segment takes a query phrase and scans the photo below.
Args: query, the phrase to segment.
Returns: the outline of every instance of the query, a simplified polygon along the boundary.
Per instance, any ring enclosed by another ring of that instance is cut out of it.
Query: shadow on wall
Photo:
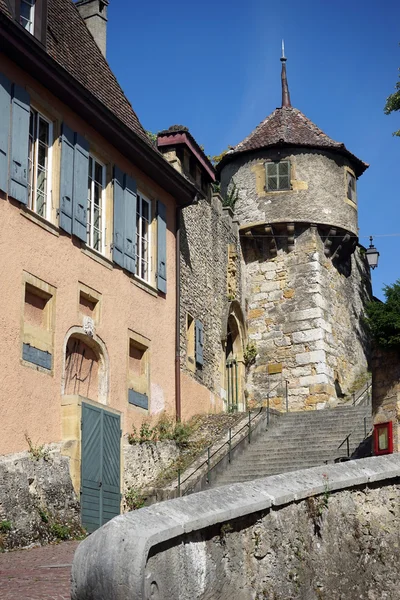
[[[81,339],[71,336],[67,343],[65,361],[65,395],[80,395],[93,400],[97,400],[99,383],[98,381],[99,367],[99,358],[95,351],[91,348]]]

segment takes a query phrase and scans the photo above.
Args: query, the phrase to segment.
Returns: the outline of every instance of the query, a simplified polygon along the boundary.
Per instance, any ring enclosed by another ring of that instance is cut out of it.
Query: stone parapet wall
[[[234,598],[239,600],[306,598],[312,600],[340,600],[398,598],[398,532],[400,520],[400,455],[386,457],[376,457],[316,468],[223,487],[163,503],[117,517],[82,542],[75,555],[72,572],[72,600],[124,600],[128,597],[133,599],[188,600],[193,598],[226,600]]]
[[[385,423],[391,421],[393,424],[393,448],[394,452],[400,452],[400,350],[396,349],[392,350],[385,350],[375,346],[373,351],[372,364],[372,407],[374,424]]]
[[[222,208],[221,197],[217,194],[210,199],[202,199],[197,204],[184,209],[181,218],[181,348],[181,369],[188,375],[216,395],[217,405],[221,394],[221,379],[223,338],[226,333],[226,324],[224,318],[232,301],[237,300],[243,307],[243,292],[241,270],[241,259],[238,226],[234,220],[232,210]],[[202,322],[204,330],[204,365],[200,368],[196,364],[188,365],[187,354],[187,314]],[[199,405],[198,412],[204,412]],[[182,397],[183,407],[186,400]],[[208,405],[205,410],[210,410]]]
[[[276,257],[272,258],[260,240],[244,240],[243,251],[246,264],[247,286],[246,293],[249,300],[247,317],[249,339],[254,341],[258,352],[256,362],[249,371],[247,386],[249,397],[257,402],[265,400],[268,390],[281,383],[272,394],[271,407],[284,408],[285,381],[288,381],[289,409],[294,410],[321,408],[349,392],[357,377],[367,371],[369,346],[363,323],[363,306],[370,297],[370,284],[368,268],[359,249],[344,262],[338,265],[330,258],[325,256],[323,241],[316,226],[297,226],[294,251],[288,252],[284,241],[280,243]]]

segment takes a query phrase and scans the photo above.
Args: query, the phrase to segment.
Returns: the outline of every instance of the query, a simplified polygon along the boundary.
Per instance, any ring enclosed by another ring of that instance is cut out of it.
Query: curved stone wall
[[[329,225],[344,229],[357,235],[357,206],[346,198],[347,192],[346,174],[347,170],[353,171],[349,160],[337,154],[304,148],[274,148],[248,154],[240,155],[221,169],[221,184],[222,194],[225,194],[231,180],[235,183],[239,192],[239,198],[235,207],[235,212],[241,226],[256,222],[272,223],[277,222],[303,222]],[[265,161],[291,160],[291,191],[267,192],[265,188]]]
[[[232,600],[307,598],[311,600],[398,599],[398,531],[400,520],[400,455],[391,455],[320,467],[223,487],[158,504],[115,518],[80,544],[75,555],[72,572],[72,600],[186,600],[199,599]]]

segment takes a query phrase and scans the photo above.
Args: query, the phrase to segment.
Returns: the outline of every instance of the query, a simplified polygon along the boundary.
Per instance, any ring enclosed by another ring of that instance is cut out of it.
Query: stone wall
[[[348,393],[357,378],[368,370],[368,340],[362,321],[364,304],[370,297],[370,283],[368,269],[362,252],[358,247],[345,263],[338,264],[325,256],[323,242],[317,227],[296,227],[295,250],[288,252],[285,240],[278,242],[278,251],[275,258],[271,258],[257,240],[244,240],[243,251],[246,264],[247,284],[246,292],[249,299],[248,322],[249,339],[255,342],[258,352],[256,363],[250,370],[247,386],[249,397],[258,401],[265,399],[268,388],[282,383],[273,393],[272,407],[282,408],[285,383],[288,379],[289,408],[293,410],[320,408]]]
[[[223,487],[163,503],[115,518],[82,543],[75,554],[72,572],[72,600],[124,600],[128,596],[134,600],[156,598],[160,600],[218,599],[257,600],[354,600],[359,597],[374,600],[399,598],[398,583],[398,534],[400,519],[400,455],[377,457],[311,469]]]
[[[124,489],[125,493],[132,487],[138,490],[142,489],[149,485],[153,485],[157,478],[175,461],[179,458],[180,454],[179,448],[175,442],[166,440],[161,442],[150,442],[130,444],[125,443],[123,447],[124,465]]]
[[[395,453],[400,451],[400,350],[385,350],[375,346],[373,353],[372,364],[372,407],[374,424],[377,424],[392,421],[393,425],[393,449]]]
[[[348,159],[332,153],[315,150],[282,148],[283,149],[265,149],[256,153],[240,155],[224,167],[221,173],[221,188],[224,195],[232,180],[236,185],[240,196],[235,208],[240,225],[257,222],[307,222],[331,225],[358,234],[357,207],[346,199],[347,186],[345,176],[347,168],[352,169]],[[291,190],[278,192],[265,192],[265,160],[286,160],[291,160]]]
[[[210,199],[201,199],[197,205],[184,208],[181,221],[181,369],[190,377],[219,397],[221,396],[221,374],[223,355],[223,339],[226,334],[226,321],[232,301],[237,300],[243,307],[243,300],[241,276],[241,264],[238,227],[230,210],[222,207],[220,195],[215,195]],[[201,368],[193,362],[188,362],[187,315],[202,322],[204,330],[204,364]],[[219,405],[214,397],[210,405]],[[182,395],[182,407],[187,399]],[[198,412],[203,412],[202,407],[198,405]]]
[[[27,546],[33,543],[42,543],[75,536],[82,533],[80,525],[80,505],[73,488],[69,472],[69,460],[60,454],[60,448],[55,444],[40,450],[36,459],[32,452],[24,452],[0,457],[0,550]],[[9,527],[3,523],[10,523]]]

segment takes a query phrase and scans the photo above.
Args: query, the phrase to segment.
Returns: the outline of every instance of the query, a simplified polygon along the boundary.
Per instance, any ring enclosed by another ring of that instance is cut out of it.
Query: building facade
[[[0,394],[0,410],[3,432],[0,438],[1,455],[26,450],[29,442],[38,445],[58,443],[62,454],[69,456],[72,481],[86,511],[84,521],[89,530],[119,512],[123,458],[121,436],[164,411],[173,416],[176,412],[176,219],[178,207],[191,204],[197,193],[194,185],[175,170],[153,146],[110,70],[103,55],[74,4],[69,0],[13,4],[0,0],[0,215],[1,263],[3,298],[0,355],[3,379]]]
[[[276,408],[284,408],[287,397],[289,410],[321,408],[335,403],[348,394],[358,377],[367,371],[369,348],[368,336],[363,326],[363,307],[371,295],[370,277],[364,249],[358,245],[358,207],[356,180],[368,166],[348,151],[344,145],[332,140],[298,110],[291,106],[286,76],[286,58],[282,57],[282,106],[269,115],[247,138],[226,153],[218,167],[223,195],[234,189],[237,193],[236,214],[239,222],[246,284],[245,293],[248,304],[247,320],[249,337],[257,346],[257,360],[250,369],[247,383],[248,395],[258,403],[263,402],[271,389]]]

